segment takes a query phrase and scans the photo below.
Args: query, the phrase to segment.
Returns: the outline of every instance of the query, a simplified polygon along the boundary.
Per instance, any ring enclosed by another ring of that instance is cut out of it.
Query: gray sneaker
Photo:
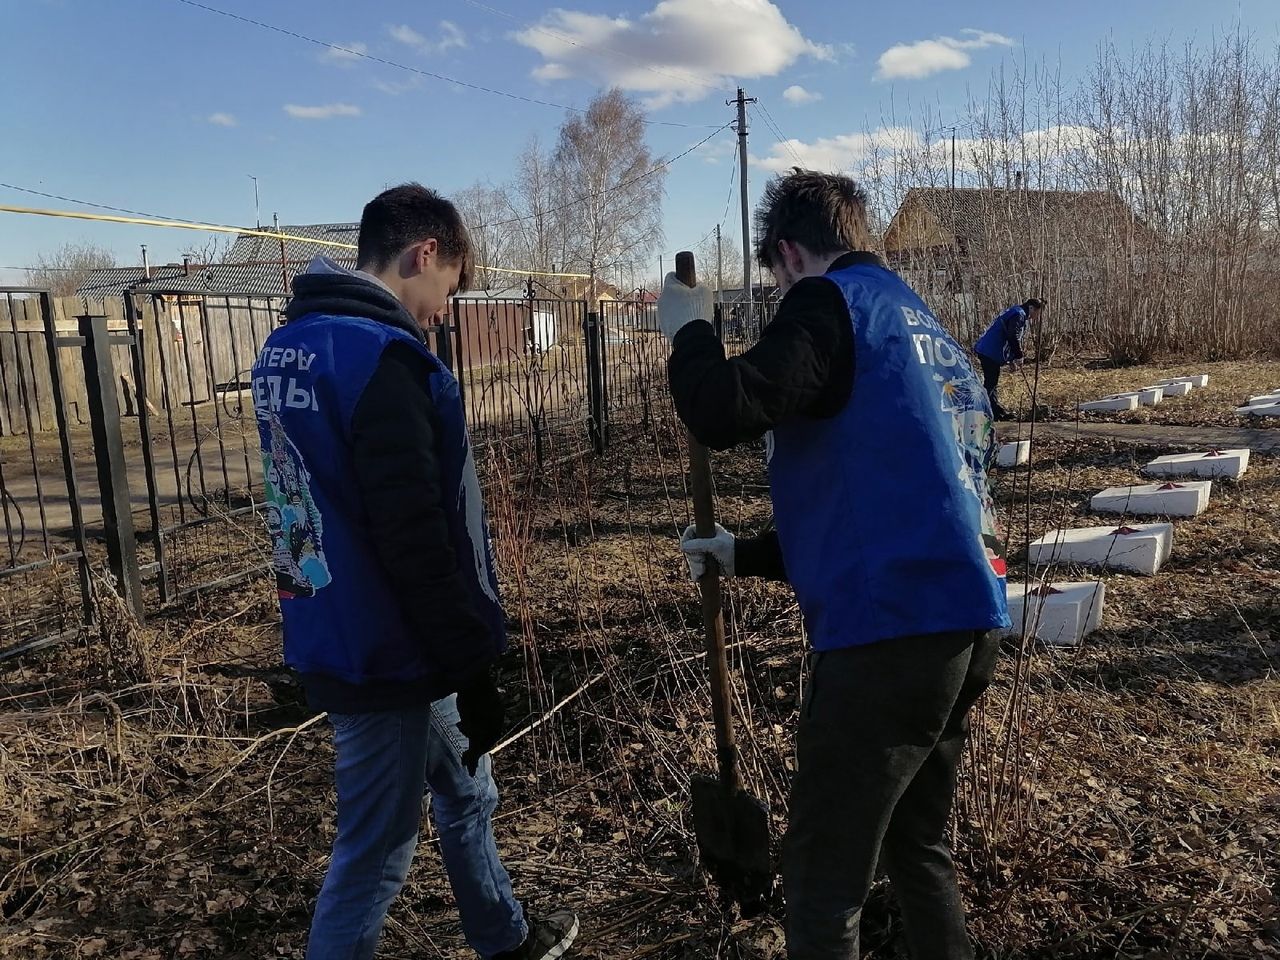
[[[495,956],[492,960],[556,960],[566,955],[579,934],[579,920],[573,911],[565,909],[552,912],[541,920],[530,924],[529,934],[523,944],[515,949]]]

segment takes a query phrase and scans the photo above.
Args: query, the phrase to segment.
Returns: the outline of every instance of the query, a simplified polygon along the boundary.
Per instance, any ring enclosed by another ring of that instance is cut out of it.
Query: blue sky
[[[334,51],[171,0],[0,0],[0,34],[10,39],[0,60],[0,117],[3,123],[0,182],[163,216],[219,223],[253,223],[253,174],[259,178],[264,223],[277,211],[285,224],[357,219],[363,202],[385,185],[414,178],[450,193],[481,179],[503,182],[531,134],[551,143],[565,111],[466,88]],[[456,0],[407,4],[378,0],[209,0],[210,5],[409,66],[528,97],[581,107],[603,83],[617,82],[651,105],[650,119],[689,126],[649,125],[647,133],[655,154],[677,154],[732,117],[723,101],[740,82],[812,161],[838,164],[840,140],[879,126],[889,104],[928,103],[947,115],[1006,58],[1047,59],[1071,79],[1085,71],[1098,44],[1109,36],[1123,48],[1155,36],[1178,44],[1241,26],[1266,47],[1280,42],[1280,5],[1271,0],[1206,3],[1201,0],[1078,0],[1068,3],[817,0],[566,0],[558,10],[529,0]],[[0,213],[0,268],[23,266],[67,240],[88,240],[111,248],[123,263],[138,263],[138,244],[147,243],[153,262],[164,262],[207,236],[164,229],[58,220]],[[722,218],[729,183],[731,130],[670,167],[665,212],[667,250],[690,245]],[[752,195],[785,154],[759,119],[752,127]],[[84,209],[0,187],[0,204]],[[1,268],[0,282],[21,282],[25,275]],[[725,229],[736,229],[734,205]]]

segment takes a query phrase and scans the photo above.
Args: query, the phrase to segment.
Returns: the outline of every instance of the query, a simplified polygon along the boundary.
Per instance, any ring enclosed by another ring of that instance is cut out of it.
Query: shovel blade
[[[741,790],[729,790],[717,779],[694,776],[691,786],[695,835],[704,864],[723,890],[742,906],[744,915],[753,908],[761,908],[772,893],[774,878],[770,857],[769,819],[767,809],[759,800]]]

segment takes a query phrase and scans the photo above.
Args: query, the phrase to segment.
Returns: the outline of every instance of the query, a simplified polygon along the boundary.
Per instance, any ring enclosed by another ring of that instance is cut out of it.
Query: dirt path
[[[1235,428],[1204,426],[1199,427],[1146,424],[1049,422],[1035,424],[1036,434],[1070,439],[1074,437],[1103,438],[1139,445],[1175,448],[1204,448],[1208,449],[1247,448],[1258,453],[1280,453],[1280,430],[1253,428]],[[998,431],[1003,440],[1026,436],[1028,432],[1027,424],[1001,425]]]

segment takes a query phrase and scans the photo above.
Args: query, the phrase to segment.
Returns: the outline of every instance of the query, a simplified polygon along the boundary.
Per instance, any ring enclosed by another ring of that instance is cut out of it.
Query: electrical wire
[[[785,137],[763,102],[757,99],[756,104],[763,111],[764,121],[777,141],[788,151],[799,166],[803,166],[803,160],[794,148],[790,139]]]
[[[701,140],[682,152],[666,160],[660,161],[647,171],[632,178],[596,192],[580,196],[556,207],[549,208],[538,213],[491,222],[472,227],[473,230],[483,229],[530,221],[550,213],[558,212],[585,201],[599,197],[624,188],[649,177],[695,151],[733,124],[729,122],[719,127]]]

